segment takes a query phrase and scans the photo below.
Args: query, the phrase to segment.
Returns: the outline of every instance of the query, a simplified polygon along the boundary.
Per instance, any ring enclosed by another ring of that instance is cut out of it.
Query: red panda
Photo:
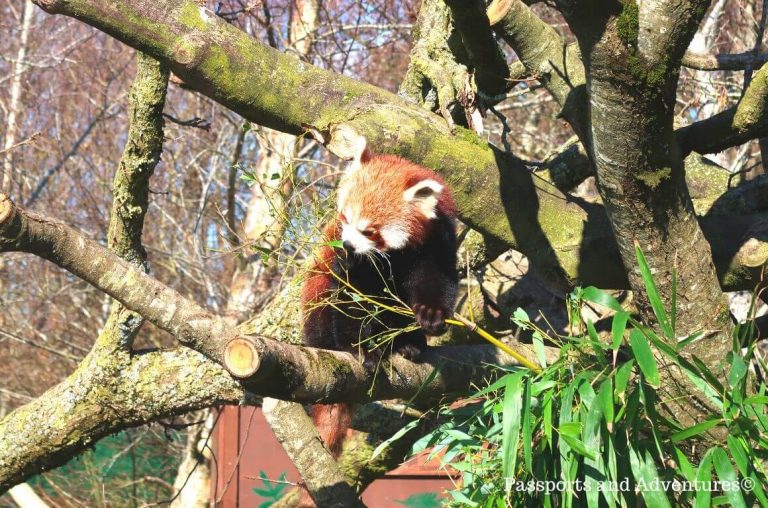
[[[427,346],[426,335],[440,335],[446,330],[445,319],[451,316],[455,304],[458,281],[456,262],[455,206],[452,195],[441,177],[431,170],[396,156],[372,154],[362,139],[352,163],[341,179],[338,189],[337,216],[323,231],[327,242],[342,240],[343,250],[324,245],[315,258],[303,288],[303,340],[307,346],[360,353],[365,367],[372,368],[390,350],[416,361]],[[336,456],[351,420],[351,406],[347,404],[313,405],[313,419],[327,448]],[[352,294],[356,292],[390,304],[403,303],[413,310],[414,316],[383,310]],[[376,347],[365,344],[383,336],[394,337],[387,345]]]

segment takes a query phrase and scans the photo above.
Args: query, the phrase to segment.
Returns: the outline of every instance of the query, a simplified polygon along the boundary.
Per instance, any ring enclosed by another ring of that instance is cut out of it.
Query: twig
[[[466,327],[476,333],[489,342],[517,360],[524,366],[535,372],[540,372],[541,368],[534,364],[505,344],[494,337],[475,323],[467,319],[458,313],[454,313],[455,320],[446,320],[446,323]]]
[[[177,124],[181,126],[186,126],[201,129],[207,131],[209,131],[211,127],[211,121],[203,118],[195,117],[188,120],[182,120],[172,116],[166,113],[163,113],[163,117],[167,119],[173,123]]]
[[[37,131],[27,138],[8,147],[4,149],[0,150],[0,155],[7,153],[21,146],[34,142],[41,134],[39,131]]]

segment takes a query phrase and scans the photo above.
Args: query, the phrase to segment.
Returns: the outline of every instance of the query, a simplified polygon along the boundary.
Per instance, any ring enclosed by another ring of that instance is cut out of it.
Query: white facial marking
[[[349,223],[342,223],[342,242],[347,242],[351,245],[355,253],[364,254],[375,248],[375,243],[363,234],[363,231],[370,226],[370,220],[358,218],[351,215],[352,210],[347,209],[345,213]]]
[[[387,249],[395,250],[403,248],[408,244],[409,234],[405,228],[396,225],[392,226],[384,226],[380,231],[380,234],[386,245]]]
[[[431,219],[436,217],[436,208],[439,197],[443,189],[443,185],[436,181],[431,179],[427,179],[419,182],[404,191],[403,197],[405,201],[414,204],[421,213],[426,217]]]

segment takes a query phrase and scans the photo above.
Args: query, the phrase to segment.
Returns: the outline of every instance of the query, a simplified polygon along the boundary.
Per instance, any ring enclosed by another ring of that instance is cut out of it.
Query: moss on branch
[[[372,86],[317,68],[265,46],[217,17],[191,0],[170,0],[157,4],[139,0],[120,0],[106,4],[95,0],[37,0],[46,9],[76,17],[163,61],[192,89],[197,90],[261,125],[296,134],[310,126],[324,135],[326,144],[333,145],[333,128],[347,123],[366,135],[377,150],[402,155],[440,171],[452,186],[459,202],[460,218],[490,239],[517,249],[536,261],[541,272],[561,284],[580,283],[611,287],[627,287],[626,276],[603,208],[584,205],[570,200],[549,183],[533,177],[523,163],[485,144],[475,135],[459,128],[453,135],[441,118],[404,99]],[[583,67],[569,65],[577,56],[550,39],[533,38],[530,42],[531,63],[549,61],[556,62],[551,76],[566,76],[569,84],[583,82]],[[572,95],[579,92],[568,84],[562,94],[563,101],[582,111],[587,102]],[[516,21],[513,27],[519,44],[526,43],[524,24]],[[554,51],[558,59],[532,58],[539,50]],[[527,8],[520,2],[514,2],[512,8]],[[533,27],[539,27],[535,17],[530,19]]]

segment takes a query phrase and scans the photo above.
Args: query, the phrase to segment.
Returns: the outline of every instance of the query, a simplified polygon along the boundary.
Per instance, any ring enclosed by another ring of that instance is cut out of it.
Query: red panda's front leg
[[[451,234],[441,235],[440,241],[430,245],[422,257],[412,264],[406,278],[407,282],[404,286],[406,303],[410,306],[414,313],[416,321],[426,335],[435,336],[445,333],[447,329],[446,319],[452,316],[456,300],[458,285],[458,274],[456,270],[456,252],[455,237]]]
[[[441,335],[447,331],[447,325],[445,321],[450,315],[448,309],[438,305],[437,306],[421,303],[417,303],[413,305],[413,309],[416,320],[425,334],[432,336]]]
[[[413,263],[409,271],[405,276],[407,283],[403,285],[405,301],[410,306],[414,313],[415,319],[421,329],[420,333],[413,334],[412,340],[403,341],[399,344],[398,351],[406,357],[417,357],[422,349],[427,347],[425,335],[434,336],[440,335],[446,332],[447,326],[445,320],[452,316],[453,308],[455,304],[458,284],[458,276],[454,268],[455,264],[455,246],[447,245],[445,250],[438,250],[429,257],[422,258]],[[438,252],[447,259],[443,259],[438,256]],[[450,247],[454,249],[452,254]]]

